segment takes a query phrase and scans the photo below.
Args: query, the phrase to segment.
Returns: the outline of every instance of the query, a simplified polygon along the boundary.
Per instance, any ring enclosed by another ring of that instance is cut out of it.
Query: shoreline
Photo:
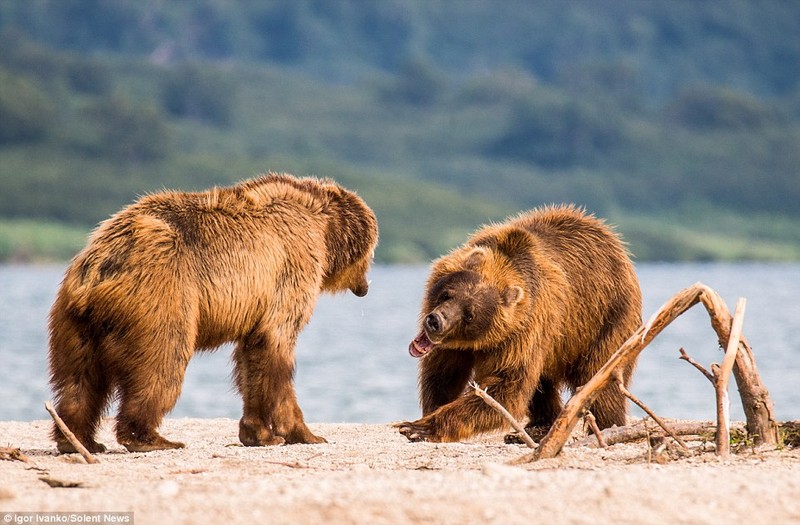
[[[651,521],[695,523],[800,521],[800,449],[759,452],[746,450],[723,461],[715,456],[709,443],[691,441],[692,456],[648,464],[646,443],[620,444],[606,448],[566,447],[558,457],[517,466],[507,464],[530,451],[525,446],[504,444],[503,433],[487,434],[459,444],[410,443],[389,424],[310,424],[310,429],[329,440],[328,444],[245,448],[238,443],[238,420],[167,418],[161,428],[163,436],[186,442],[187,449],[128,454],[112,437],[113,420],[105,418],[97,439],[110,448],[108,453],[95,455],[100,463],[87,466],[78,455],[58,455],[49,436],[51,421],[0,422],[0,446],[18,448],[30,461],[0,461],[0,515],[4,512],[133,512],[134,523],[223,523],[249,520],[270,523],[528,523],[535,520],[559,523],[639,523]],[[54,489],[40,478],[80,486]]]

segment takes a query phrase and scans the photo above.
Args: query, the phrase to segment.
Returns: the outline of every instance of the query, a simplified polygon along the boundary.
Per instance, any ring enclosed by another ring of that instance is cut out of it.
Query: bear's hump
[[[333,197],[341,192],[341,187],[330,179],[320,179],[312,177],[297,178],[286,174],[271,172],[260,177],[243,182],[231,188],[231,191],[255,205],[261,207],[281,202],[293,202],[318,212],[323,211],[330,203]]]

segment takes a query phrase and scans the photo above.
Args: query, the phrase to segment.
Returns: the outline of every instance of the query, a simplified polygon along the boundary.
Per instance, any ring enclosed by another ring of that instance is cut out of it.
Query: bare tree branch
[[[624,386],[624,382],[618,369],[616,375],[617,386],[624,395],[643,410],[666,432],[686,451],[689,450],[685,442],[660,418],[648,407],[636,397]]]
[[[591,411],[587,411],[585,415],[585,419],[587,422],[595,437],[600,448],[606,448],[607,445],[600,430],[598,426],[595,418]]]
[[[679,351],[681,355],[680,359],[684,360],[691,364],[697,369],[713,384],[715,384],[715,376],[700,364],[688,355],[684,348],[680,348]]]

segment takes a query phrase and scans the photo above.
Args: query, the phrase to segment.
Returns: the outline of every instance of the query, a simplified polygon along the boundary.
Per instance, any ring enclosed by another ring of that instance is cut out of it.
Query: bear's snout
[[[430,335],[438,334],[442,330],[443,326],[443,320],[440,314],[433,312],[426,317],[425,322],[425,327]]]
[[[459,321],[459,307],[457,302],[449,301],[439,305],[430,312],[425,318],[423,322],[423,326],[428,336],[435,342],[442,342],[455,327]]]
[[[366,296],[369,290],[369,281],[363,276],[357,283],[350,288],[351,292],[358,297],[362,297]]]

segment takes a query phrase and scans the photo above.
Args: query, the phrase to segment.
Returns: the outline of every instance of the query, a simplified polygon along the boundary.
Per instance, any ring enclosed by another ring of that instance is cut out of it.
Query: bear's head
[[[472,245],[460,249],[436,262],[429,279],[420,322],[421,326],[419,334],[410,344],[409,353],[414,357],[421,357],[437,347],[467,350],[482,350],[500,345],[517,326],[519,315],[515,315],[516,310],[525,299],[525,291],[508,258],[490,247]]]
[[[326,234],[327,266],[322,285],[322,291],[337,292],[349,290],[357,296],[362,297],[367,294],[369,287],[367,275],[371,265],[378,240],[377,220],[373,212],[359,196],[333,183],[329,183],[325,188],[329,198],[326,208],[328,219]]]

